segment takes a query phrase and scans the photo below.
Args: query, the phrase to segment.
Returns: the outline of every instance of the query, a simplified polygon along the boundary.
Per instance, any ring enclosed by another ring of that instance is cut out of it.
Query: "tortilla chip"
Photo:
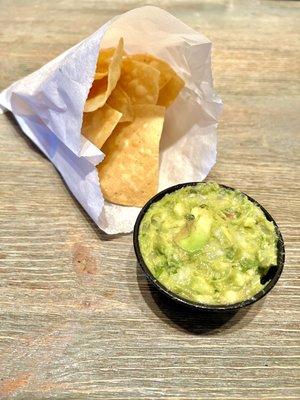
[[[116,87],[113,91],[107,101],[107,104],[112,107],[118,111],[122,113],[122,117],[119,122],[130,122],[134,119],[132,107],[129,96],[124,91],[118,83]]]
[[[88,99],[90,98],[92,100],[101,94],[104,96],[107,90],[108,82],[108,78],[107,76],[103,78],[98,80],[96,80],[94,81],[91,88],[89,92]],[[84,112],[93,112],[91,111],[86,111],[86,107],[88,100],[87,100],[84,108]]]
[[[126,123],[118,124],[114,131],[105,143],[102,149],[106,157],[97,167],[100,179],[101,188],[105,199],[113,203],[131,206],[143,206],[147,200],[157,192],[158,184],[159,154],[159,144],[163,127],[165,108],[155,105],[141,105],[132,107],[136,118],[132,123]]]
[[[107,71],[112,58],[116,50],[116,48],[114,47],[110,47],[112,48],[100,49],[98,58],[97,63],[96,71],[99,72],[103,72]]]
[[[144,63],[132,60],[132,59],[127,57],[123,60],[121,78],[120,76],[119,84],[128,95],[133,105],[142,104],[156,104],[158,99],[159,91],[159,86],[160,72],[156,69]]]
[[[106,72],[96,72],[94,76],[94,80],[100,80],[106,76],[108,75],[108,71]]]
[[[166,107],[170,106],[171,104],[176,98],[184,86],[184,82],[177,74],[171,78],[169,82],[167,82],[165,86],[161,89],[159,93],[159,97],[157,103],[159,105]]]
[[[98,72],[103,73],[108,71],[108,68],[112,58],[116,50],[116,48],[112,47],[111,48],[101,49],[100,49],[98,58],[97,63],[96,72]],[[122,48],[122,56],[126,56],[126,51],[125,53],[124,48]]]
[[[111,60],[116,50],[116,48],[112,47],[111,48],[103,49],[100,50],[97,63],[96,70],[94,77],[95,80],[101,79],[106,76],[108,75],[108,71]],[[123,56],[127,55],[126,54],[123,48],[122,55]]]
[[[164,87],[165,85],[172,77],[177,75],[175,71],[172,69],[168,63],[162,60],[157,58],[150,54],[133,54],[135,55],[130,55],[129,58],[133,59],[133,60],[145,63],[151,66],[159,71],[160,73],[159,87],[160,89]]]
[[[84,107],[84,112],[91,112],[96,110],[104,105],[107,99],[116,85],[119,79],[121,74],[121,70],[123,49],[123,39],[121,38],[117,47],[111,59],[108,69],[108,75],[100,80],[96,80],[93,84]],[[107,84],[103,88],[103,82]],[[102,86],[101,84],[97,84],[102,81]],[[99,92],[97,89],[99,85]]]
[[[103,107],[93,112],[83,114],[82,132],[84,136],[100,149],[111,134],[118,123],[122,117],[122,113],[116,110],[105,104]]]

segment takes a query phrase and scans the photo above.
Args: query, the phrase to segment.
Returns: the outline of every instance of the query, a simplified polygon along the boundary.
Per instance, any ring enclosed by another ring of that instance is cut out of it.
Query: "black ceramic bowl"
[[[140,249],[138,238],[140,224],[145,214],[150,206],[161,199],[167,194],[186,186],[194,186],[200,182],[190,182],[176,185],[168,188],[160,192],[148,201],[141,210],[137,218],[134,228],[133,240],[135,252],[138,262],[144,273],[150,282],[160,291],[173,300],[182,304],[186,305],[195,309],[211,311],[223,311],[239,309],[254,303],[266,295],[276,284],[282,272],[285,259],[285,251],[283,238],[276,223],[272,217],[262,206],[249,196],[245,194],[248,199],[259,207],[263,212],[268,220],[274,223],[278,239],[277,248],[278,252],[277,259],[277,265],[271,266],[266,276],[262,278],[264,283],[270,281],[262,290],[252,297],[241,302],[227,305],[211,305],[192,301],[184,298],[171,291],[158,281],[149,269],[143,259]],[[234,190],[236,189],[223,185],[219,185],[230,190]]]

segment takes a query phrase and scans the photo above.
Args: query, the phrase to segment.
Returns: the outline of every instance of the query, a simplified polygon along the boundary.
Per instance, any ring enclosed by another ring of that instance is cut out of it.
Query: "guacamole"
[[[212,182],[185,187],[166,195],[160,200],[151,205],[142,219],[139,230],[139,242],[141,253],[145,263],[156,279],[168,289],[186,299],[211,305],[224,305],[236,303],[250,298],[261,290],[266,285],[261,283],[261,278],[266,275],[270,266],[277,264],[277,236],[274,224],[268,221],[261,209],[240,192],[224,188]]]

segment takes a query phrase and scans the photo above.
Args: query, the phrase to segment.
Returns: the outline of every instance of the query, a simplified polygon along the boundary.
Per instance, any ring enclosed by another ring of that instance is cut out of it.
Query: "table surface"
[[[240,189],[254,197],[266,207],[278,222],[286,243],[286,264],[280,281],[267,297],[249,308],[235,313],[217,315],[194,313],[169,303],[148,285],[137,266],[132,245],[132,235],[109,237],[100,232],[71,195],[53,166],[25,137],[10,115],[0,115],[0,319],[0,398],[29,399],[264,399],[299,399],[299,178],[299,106],[299,63],[300,25],[295,22],[299,16],[300,4],[293,1],[257,1],[209,0],[171,1],[150,1],[161,6],[213,40],[213,67],[216,87],[225,105],[219,129],[218,161],[208,178]],[[102,23],[117,14],[148,2],[123,0],[101,1],[63,0],[52,2],[32,0],[0,0],[0,52],[1,58],[0,89],[33,71],[98,28]]]

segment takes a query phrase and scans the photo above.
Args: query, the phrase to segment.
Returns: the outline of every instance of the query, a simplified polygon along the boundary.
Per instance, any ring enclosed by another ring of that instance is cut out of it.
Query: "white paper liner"
[[[162,9],[150,5],[132,10],[112,19],[89,37],[45,65],[39,70],[16,82],[0,93],[0,105],[13,113],[25,134],[42,150],[55,166],[76,198],[100,229],[110,234],[131,232],[140,208],[114,205],[105,201],[101,193],[97,171],[95,167],[104,157],[103,153],[81,135],[83,107],[93,80],[99,49],[114,46],[118,43],[120,37],[124,38],[126,53],[150,53],[168,62],[185,81],[185,87],[172,105],[167,111],[160,149],[159,190],[180,182],[202,180],[206,177],[216,160],[217,137],[216,133],[217,123],[222,107],[221,99],[214,93],[211,68],[211,42],[200,33],[195,31]]]

